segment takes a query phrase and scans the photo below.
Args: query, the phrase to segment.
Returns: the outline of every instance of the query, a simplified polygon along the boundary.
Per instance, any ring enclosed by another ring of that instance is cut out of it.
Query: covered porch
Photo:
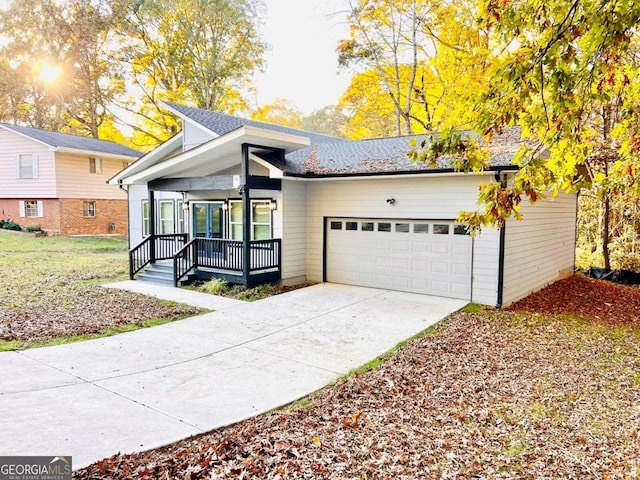
[[[144,277],[145,269],[162,269],[165,279],[170,272],[170,282],[176,286],[196,280],[220,278],[232,283],[253,286],[280,280],[282,264],[282,239],[274,237],[273,215],[281,189],[281,179],[263,175],[251,174],[250,157],[255,152],[271,156],[276,160],[284,158],[284,149],[242,142],[239,148],[242,160],[236,174],[207,174],[204,164],[211,168],[214,159],[210,149],[194,158],[198,162],[184,162],[147,181],[148,201],[148,224],[146,237],[129,251],[130,278]],[[180,202],[184,217],[181,224],[186,226],[181,233],[166,233],[162,228],[163,212],[158,210],[156,199],[158,192],[166,192],[183,197]],[[227,172],[232,167],[231,160],[226,161]],[[210,161],[202,162],[203,157]]]

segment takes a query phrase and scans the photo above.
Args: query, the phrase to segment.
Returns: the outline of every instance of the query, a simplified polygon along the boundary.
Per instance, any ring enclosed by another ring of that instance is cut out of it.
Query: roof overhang
[[[239,165],[241,161],[242,144],[250,144],[254,150],[261,147],[282,149],[286,153],[306,147],[310,144],[309,138],[264,129],[250,126],[243,126],[224,135],[218,137],[187,151],[132,174],[120,177],[123,184],[145,184],[152,180],[160,178],[183,178],[205,176]],[[272,164],[270,170],[277,169]]]
[[[142,156],[136,161],[111,178],[108,182],[109,184],[130,183],[123,180],[128,177],[137,173],[161,161],[162,159],[181,147],[183,138],[182,134],[178,133],[160,145],[150,152]]]
[[[139,158],[138,156],[118,154],[89,150],[84,150],[72,148],[64,147],[53,148],[54,151],[61,153],[65,153],[85,155],[93,156],[103,158],[119,159],[123,160],[128,161]]]

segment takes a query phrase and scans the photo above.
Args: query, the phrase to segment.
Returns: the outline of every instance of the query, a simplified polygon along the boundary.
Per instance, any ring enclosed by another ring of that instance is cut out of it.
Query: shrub
[[[200,286],[200,290],[206,293],[213,294],[220,294],[224,292],[227,288],[227,283],[224,279],[215,278],[204,283]]]
[[[7,230],[21,231],[22,227],[18,224],[9,219],[7,220],[0,220],[0,228]]]
[[[28,232],[32,233],[36,232],[40,232],[42,231],[42,227],[38,224],[34,225],[26,226],[25,231]]]

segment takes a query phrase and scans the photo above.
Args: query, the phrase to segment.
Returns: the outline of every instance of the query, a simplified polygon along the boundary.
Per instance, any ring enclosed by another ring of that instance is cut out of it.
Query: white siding
[[[183,137],[183,151],[187,151],[199,145],[215,138],[215,135],[208,133],[201,128],[193,124],[188,121],[183,121],[183,129],[182,133]]]
[[[452,220],[456,218],[459,210],[475,210],[479,183],[492,182],[491,176],[445,176],[432,175],[423,177],[318,181],[310,181],[307,186],[307,213],[306,220],[307,242],[307,280],[323,281],[323,217],[434,219]],[[495,305],[497,297],[498,247],[499,234],[492,230],[488,230],[474,238],[473,302]],[[395,205],[389,205],[386,199],[395,198]]]
[[[507,305],[557,280],[573,273],[574,263],[576,207],[576,195],[561,194],[553,200],[547,199],[531,205],[528,201],[522,207],[524,221],[509,220],[506,225],[505,236],[505,260],[503,305]]]
[[[128,192],[129,203],[129,241],[131,248],[142,242],[143,236],[142,209],[142,199],[148,199],[148,194],[146,185],[128,185],[129,193]]]
[[[306,271],[306,182],[291,180],[283,180],[282,187],[282,205],[278,204],[278,209],[284,217],[282,231],[282,279],[286,284],[288,279],[292,282],[305,279]]]
[[[23,199],[56,198],[56,175],[54,163],[54,152],[47,147],[37,142],[0,128],[0,198],[19,198]],[[16,160],[18,154],[36,154],[38,159],[38,178],[32,179],[16,179]]]

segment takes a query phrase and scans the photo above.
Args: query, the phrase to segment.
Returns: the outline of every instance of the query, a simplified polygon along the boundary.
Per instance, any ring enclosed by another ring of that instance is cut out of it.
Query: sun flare
[[[39,79],[43,82],[48,84],[56,82],[63,72],[61,66],[49,64],[45,62],[39,62],[37,73]]]

